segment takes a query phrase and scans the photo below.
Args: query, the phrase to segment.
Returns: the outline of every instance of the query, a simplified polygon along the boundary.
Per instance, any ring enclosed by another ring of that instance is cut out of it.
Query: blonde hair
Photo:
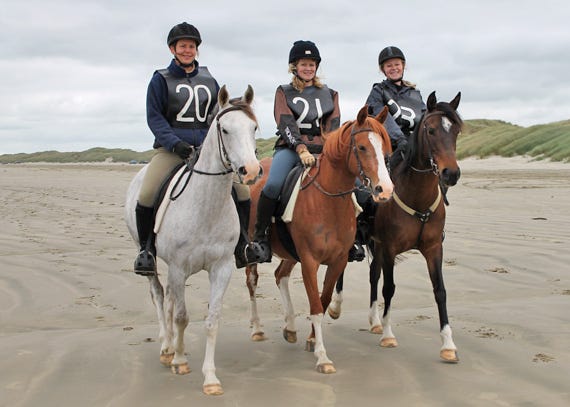
[[[288,72],[294,75],[291,81],[291,84],[297,91],[302,92],[305,87],[305,82],[296,75],[294,73],[296,70],[296,64],[294,63],[290,63],[289,66]],[[324,85],[316,74],[313,79],[313,83],[312,85],[318,88],[322,88]]]

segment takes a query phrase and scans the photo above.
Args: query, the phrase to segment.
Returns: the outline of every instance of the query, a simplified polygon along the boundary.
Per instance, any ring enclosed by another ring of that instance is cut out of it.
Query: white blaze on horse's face
[[[387,168],[384,158],[385,154],[382,141],[379,135],[375,133],[371,132],[368,135],[371,144],[375,150],[378,161],[378,173],[379,185],[381,188],[381,192],[377,196],[373,195],[373,200],[387,200],[392,197],[393,189],[394,187]]]
[[[442,119],[442,125],[445,131],[448,133],[452,125],[451,121],[446,117],[444,116]]]

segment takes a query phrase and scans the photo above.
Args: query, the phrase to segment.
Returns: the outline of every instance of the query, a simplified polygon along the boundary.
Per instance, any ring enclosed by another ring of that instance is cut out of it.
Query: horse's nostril
[[[240,175],[245,175],[247,174],[247,170],[246,170],[245,166],[241,166],[240,168],[239,166],[238,173]]]
[[[379,185],[374,188],[374,192],[375,194],[379,194],[383,192],[382,186]]]

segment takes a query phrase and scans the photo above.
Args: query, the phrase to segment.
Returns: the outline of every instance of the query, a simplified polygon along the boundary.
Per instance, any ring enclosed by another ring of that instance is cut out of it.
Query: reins
[[[347,195],[360,190],[364,190],[372,193],[371,186],[371,179],[365,174],[356,146],[355,135],[362,132],[369,132],[374,130],[368,128],[356,130],[355,131],[353,123],[350,136],[350,145],[347,154],[346,163],[348,168],[349,161],[351,156],[351,152],[353,152],[356,159],[360,178],[362,179],[362,186],[352,188],[349,190],[336,193],[332,193],[325,190],[317,180],[317,178],[320,172],[320,163],[323,155],[319,155],[316,162],[316,172],[314,176],[307,174],[309,181],[308,183],[300,186],[300,190],[304,190],[311,185],[313,185],[323,194],[330,197],[339,197]]]
[[[209,172],[198,170],[194,166],[199,156],[202,146],[194,150],[190,158],[185,160],[185,164],[186,168],[177,180],[173,188],[169,199],[173,201],[177,199],[184,191],[188,184],[192,174],[194,173],[202,175],[214,176],[225,175],[233,172],[225,146],[223,141],[220,123],[220,118],[228,112],[244,109],[239,106],[233,105],[223,110],[216,115],[216,126],[218,141],[218,150],[221,162],[225,169],[224,171],[216,172]],[[174,192],[177,188],[183,177],[187,173],[189,173],[185,180],[184,184],[178,193],[174,196]]]
[[[433,173],[438,178],[437,195],[436,199],[425,212],[421,212],[414,209],[405,204],[399,196],[394,191],[393,195],[393,199],[400,208],[411,216],[418,218],[421,224],[419,233],[416,241],[415,248],[419,246],[425,225],[429,221],[431,216],[435,211],[443,198],[445,205],[449,204],[447,200],[445,192],[441,185],[442,181],[441,180],[439,169],[433,158],[431,146],[427,137],[424,137],[427,148],[429,163],[430,168],[423,169],[419,169],[410,164],[409,167],[417,173]],[[445,112],[437,111],[426,114],[421,121],[423,131],[427,134],[429,133],[426,121],[430,116],[439,115],[445,115]]]

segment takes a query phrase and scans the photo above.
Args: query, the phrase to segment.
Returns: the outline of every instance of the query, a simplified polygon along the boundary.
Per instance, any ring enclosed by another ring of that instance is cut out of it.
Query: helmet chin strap
[[[296,67],[292,72],[297,78],[306,83],[309,83],[313,81],[315,79],[306,80],[300,77],[297,72],[297,71]],[[315,74],[316,76],[316,72],[315,70]],[[318,70],[318,65],[317,68]]]
[[[175,53],[174,57],[175,59],[181,67],[187,69],[185,68],[189,68],[193,66],[194,66],[194,61],[188,64],[182,63],[181,61]]]

